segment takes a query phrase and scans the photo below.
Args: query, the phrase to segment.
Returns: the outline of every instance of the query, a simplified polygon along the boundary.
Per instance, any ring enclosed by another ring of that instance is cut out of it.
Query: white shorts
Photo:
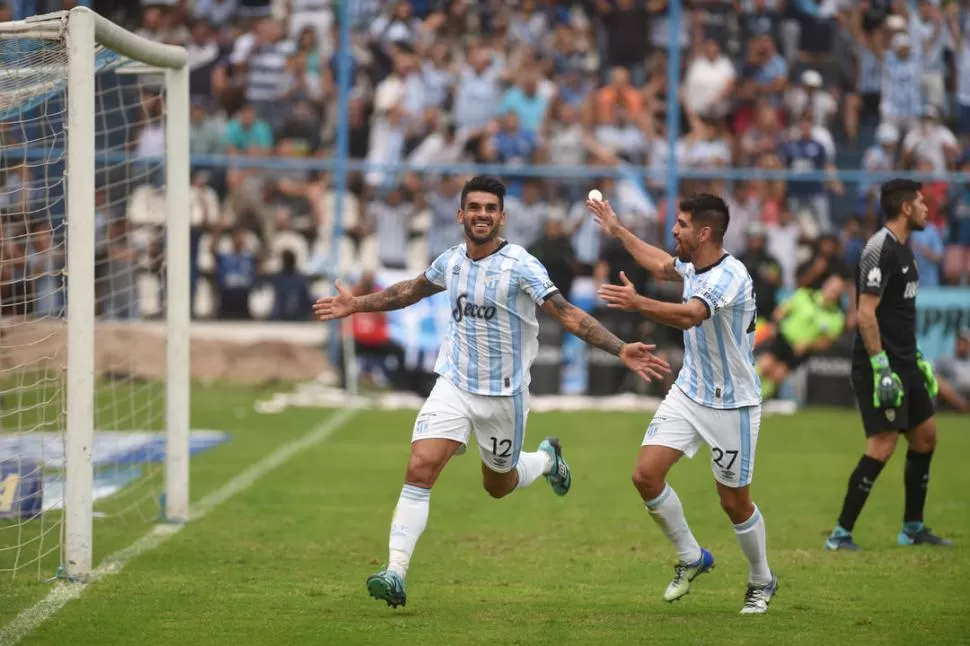
[[[432,391],[422,407],[416,419],[412,436],[412,443],[419,440],[435,438],[449,439],[461,443],[458,454],[464,453],[471,431],[475,432],[482,461],[494,472],[505,473],[516,467],[524,438],[529,406],[529,398],[527,390],[511,396],[487,396],[470,393],[460,389],[446,379],[439,377]]]
[[[717,409],[701,405],[691,399],[675,385],[670,390],[655,414],[645,434],[642,445],[660,445],[678,450],[691,459],[704,441],[711,448],[711,467],[716,480],[727,487],[738,488],[750,484],[754,470],[755,452],[760,426],[761,406],[753,406],[736,409]]]

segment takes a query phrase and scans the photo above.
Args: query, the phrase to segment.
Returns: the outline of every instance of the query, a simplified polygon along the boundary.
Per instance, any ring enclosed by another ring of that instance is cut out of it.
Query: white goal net
[[[45,578],[59,573],[83,575],[108,552],[130,542],[169,510],[164,509],[167,397],[170,385],[171,303],[166,283],[171,259],[188,256],[169,253],[169,194],[187,192],[188,169],[173,179],[186,187],[175,192],[165,159],[170,147],[170,77],[163,68],[149,67],[133,59],[143,50],[168,47],[143,42],[90,12],[76,10],[25,23],[0,24],[0,587],[8,580]],[[94,84],[72,59],[93,49]],[[187,308],[178,332],[187,333]]]

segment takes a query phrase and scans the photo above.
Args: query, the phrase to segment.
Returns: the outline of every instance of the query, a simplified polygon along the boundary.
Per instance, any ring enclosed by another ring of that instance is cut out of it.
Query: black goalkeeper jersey
[[[905,244],[901,243],[889,229],[884,227],[868,240],[861,257],[856,276],[857,294],[873,294],[881,297],[876,313],[883,348],[893,364],[916,364],[916,308],[915,301],[919,283],[919,274],[913,251]],[[854,363],[865,361],[868,367],[868,355],[858,329],[854,339],[853,355]]]

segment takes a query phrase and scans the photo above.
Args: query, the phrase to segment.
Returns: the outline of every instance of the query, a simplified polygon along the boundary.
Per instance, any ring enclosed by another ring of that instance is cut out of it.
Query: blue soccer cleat
[[[934,534],[922,523],[906,523],[898,536],[897,541],[899,545],[920,545],[953,546],[952,541],[945,539]]]
[[[846,550],[855,551],[861,550],[860,546],[853,541],[851,532],[837,525],[827,539],[824,545],[824,549],[830,551]]]
[[[555,493],[560,496],[566,495],[571,487],[571,470],[562,455],[562,450],[558,438],[550,437],[543,440],[539,445],[537,450],[547,453],[552,458],[552,468],[545,476]]]
[[[391,607],[405,606],[407,597],[405,583],[404,581],[397,573],[382,569],[381,571],[370,576],[366,582],[369,594],[373,598],[386,601],[387,605]]]
[[[763,614],[767,612],[770,603],[778,588],[778,581],[776,576],[772,573],[771,581],[766,585],[758,586],[749,584],[746,590],[743,607],[739,614]]]
[[[692,564],[678,563],[675,567],[675,576],[666,588],[663,597],[665,601],[670,602],[676,601],[689,593],[692,581],[698,576],[711,571],[714,567],[714,557],[708,550],[702,548],[700,558]]]

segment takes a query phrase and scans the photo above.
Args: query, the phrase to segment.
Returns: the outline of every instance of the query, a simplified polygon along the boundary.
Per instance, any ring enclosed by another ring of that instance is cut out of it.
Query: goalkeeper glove
[[[901,405],[904,394],[901,379],[892,369],[885,351],[870,357],[870,362],[873,370],[874,382],[873,403],[876,408],[896,408]]]
[[[918,369],[922,372],[926,388],[931,397],[936,398],[939,390],[939,385],[933,371],[932,365],[923,356],[921,351],[918,347],[916,356]]]

